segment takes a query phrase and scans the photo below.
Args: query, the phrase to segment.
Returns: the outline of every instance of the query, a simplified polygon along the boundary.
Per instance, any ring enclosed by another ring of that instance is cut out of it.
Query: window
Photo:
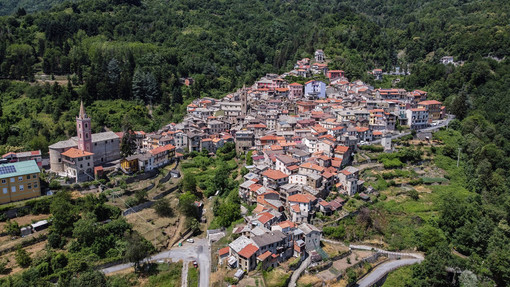
[[[30,175],[27,175],[27,179],[30,179]]]
[[[88,124],[86,122],[85,127],[86,128],[88,128]]]
[[[2,184],[5,184],[6,182],[6,180],[4,179],[2,179]]]
[[[37,188],[38,186],[38,184],[36,183],[34,183],[34,188]]]
[[[11,184],[13,182],[15,182],[15,178],[13,177],[11,178],[10,179]]]
[[[27,188],[29,189],[33,188],[32,187],[30,182],[28,185],[27,183]]]
[[[80,164],[80,168],[83,168],[83,166],[84,165]]]
[[[86,164],[88,165],[86,166],[90,166],[90,162]]]
[[[8,193],[8,189],[9,188],[5,187],[3,189],[3,194],[7,194]]]
[[[36,179],[37,178],[37,174],[33,174],[32,177],[34,179]]]
[[[94,146],[97,146],[97,143],[94,143]]]
[[[24,185],[19,185],[19,190],[22,191],[24,190]]]
[[[84,134],[86,135],[86,139],[90,138],[88,137],[88,133]]]
[[[11,192],[16,192],[16,186],[12,186],[11,188]]]
[[[58,160],[59,164],[61,162],[61,158],[59,158]]]

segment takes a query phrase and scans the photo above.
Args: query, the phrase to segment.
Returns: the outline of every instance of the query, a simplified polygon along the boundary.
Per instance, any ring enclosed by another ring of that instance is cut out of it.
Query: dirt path
[[[172,247],[180,238],[181,236],[180,234],[184,228],[185,218],[186,217],[181,215],[179,218],[179,224],[176,231],[174,235],[169,241],[168,248]]]

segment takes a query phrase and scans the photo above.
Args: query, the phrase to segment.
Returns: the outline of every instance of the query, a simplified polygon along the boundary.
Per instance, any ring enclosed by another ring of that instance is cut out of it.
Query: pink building
[[[289,97],[290,99],[301,98],[303,97],[303,85],[302,85],[298,83],[291,83],[293,84],[289,84]]]

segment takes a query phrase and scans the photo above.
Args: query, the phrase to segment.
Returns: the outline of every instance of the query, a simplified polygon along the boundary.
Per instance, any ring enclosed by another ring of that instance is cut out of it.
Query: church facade
[[[113,132],[105,132],[92,134],[91,129],[91,119],[86,113],[82,101],[79,115],[76,119],[77,136],[67,140],[61,141],[49,146],[50,164],[51,171],[63,176],[75,178],[76,182],[90,181],[94,179],[94,166],[99,166],[120,159],[120,139],[118,135]]]

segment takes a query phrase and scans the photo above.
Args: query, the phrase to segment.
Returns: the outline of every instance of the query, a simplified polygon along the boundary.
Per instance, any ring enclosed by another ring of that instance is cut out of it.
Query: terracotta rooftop
[[[288,177],[286,174],[280,171],[271,169],[268,169],[262,173],[262,175],[274,180],[277,180],[282,179]]]
[[[93,154],[93,153],[85,151],[75,148],[70,148],[70,149],[66,151],[63,153],[61,154],[67,157],[74,158],[78,158],[88,156],[92,156]]]
[[[222,248],[219,250],[219,256],[223,256],[224,255],[229,254],[230,250],[230,247],[226,246],[228,247]]]
[[[249,244],[246,246],[238,252],[239,255],[245,258],[249,258],[255,254],[259,249],[259,248],[252,244]]]

